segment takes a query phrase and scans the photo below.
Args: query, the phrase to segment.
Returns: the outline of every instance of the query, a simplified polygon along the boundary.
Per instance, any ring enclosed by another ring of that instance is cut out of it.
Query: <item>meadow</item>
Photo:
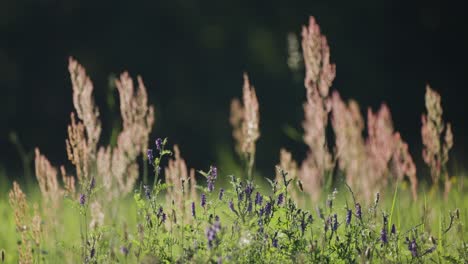
[[[331,89],[336,73],[335,65],[330,61],[330,48],[315,19],[311,17],[308,25],[303,27],[301,40],[291,36],[289,66],[305,68],[303,140],[309,151],[303,161],[294,160],[294,154],[285,149],[280,149],[274,175],[262,175],[255,170],[256,142],[260,137],[261,106],[248,75],[244,74],[242,98],[232,100],[230,121],[239,163],[235,168],[214,164],[208,168],[190,169],[183,157],[183,146],[172,145],[169,134],[150,139],[154,118],[154,107],[149,105],[147,91],[142,78],[138,76],[136,82],[126,71],[114,82],[119,94],[122,129],[118,131],[115,144],[100,145],[102,128],[98,108],[93,99],[93,84],[84,67],[73,58],[68,59],[75,112],[71,113],[65,152],[71,164],[53,165],[37,147],[34,153],[35,180],[8,183],[6,175],[0,175],[0,237],[1,263],[420,263],[468,263],[467,227],[468,207],[466,176],[450,170],[450,152],[454,142],[450,123],[444,121],[441,96],[428,85],[425,94],[426,109],[421,118],[422,155],[428,174],[415,166],[407,144],[393,126],[390,110],[384,103],[376,112],[369,108],[365,120],[357,102],[353,100],[344,101],[337,91]]]

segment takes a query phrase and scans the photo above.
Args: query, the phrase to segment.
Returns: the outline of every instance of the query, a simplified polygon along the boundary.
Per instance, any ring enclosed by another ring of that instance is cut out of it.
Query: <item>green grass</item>
[[[331,209],[326,207],[325,200],[316,204],[308,202],[304,209],[309,209],[314,219],[303,237],[294,232],[293,241],[287,238],[288,231],[294,230],[294,220],[290,218],[291,211],[285,206],[278,206],[265,231],[270,236],[266,240],[255,237],[258,230],[256,214],[246,216],[245,222],[240,220],[227,206],[227,201],[231,198],[235,200],[235,194],[227,192],[223,202],[217,200],[219,186],[214,193],[207,193],[208,205],[205,211],[197,204],[197,220],[188,225],[182,224],[173,229],[167,226],[159,229],[158,234],[151,235],[155,248],[166,253],[147,252],[138,258],[131,254],[126,257],[119,251],[121,245],[128,243],[132,244],[131,253],[138,247],[138,223],[142,224],[141,210],[148,207],[148,201],[144,201],[138,206],[132,196],[118,202],[118,211],[113,218],[106,217],[106,226],[96,232],[103,236],[96,259],[97,262],[148,263],[157,260],[173,262],[177,260],[204,263],[215,260],[222,255],[224,262],[246,262],[257,261],[267,263],[287,262],[288,263],[315,261],[334,263],[361,262],[367,260],[365,248],[350,250],[355,254],[348,259],[338,253],[344,246],[343,241],[354,241],[367,247],[373,246],[369,260],[376,262],[400,263],[400,261],[417,263],[434,261],[438,263],[457,261],[453,263],[466,263],[467,249],[465,245],[467,234],[465,220],[468,215],[468,197],[462,188],[454,188],[446,202],[437,194],[426,195],[421,191],[419,201],[413,202],[409,191],[404,185],[390,189],[383,193],[375,212],[373,202],[357,201],[363,204],[363,225],[358,222],[354,214],[351,226],[345,226],[346,205],[354,211],[353,198],[347,188],[340,187]],[[61,224],[53,227],[53,231],[44,235],[47,241],[41,246],[40,263],[61,263],[64,259],[73,264],[84,260],[80,255],[80,211],[66,201],[56,220]],[[5,263],[16,263],[18,259],[17,244],[20,238],[15,229],[13,211],[8,202],[7,191],[9,185],[2,181],[3,194],[0,198],[0,213],[2,221],[0,228],[0,248],[5,251]],[[208,215],[212,213],[219,215],[222,220],[223,234],[215,250],[209,250],[206,245],[205,229],[214,221]],[[389,227],[396,222],[398,240],[392,240],[385,246],[378,240],[383,214],[389,215]],[[417,236],[419,254],[433,246],[430,237],[436,238],[437,246],[435,252],[413,259],[404,238]],[[339,226],[334,234],[329,232],[324,235],[324,221],[319,218],[316,212],[316,206],[322,207],[325,217],[337,213]],[[34,203],[41,204],[41,196],[37,189],[27,190],[27,197],[31,210]],[[321,258],[312,258],[307,251],[299,253],[293,247],[308,249],[312,245],[317,246]],[[271,238],[277,230],[282,230],[278,239],[281,246],[277,248],[271,246]],[[258,187],[261,193],[277,197],[263,181]],[[450,216],[458,207],[461,219],[455,219],[449,231]],[[124,226],[127,226],[128,241],[124,242]],[[357,231],[378,233],[364,236]],[[198,249],[194,251],[193,242],[199,243]],[[162,193],[156,200],[164,200]],[[169,212],[170,206],[165,205],[165,211]],[[48,226],[46,216],[44,226]],[[236,232],[232,232],[232,228],[238,228]],[[299,242],[311,245],[300,245]]]

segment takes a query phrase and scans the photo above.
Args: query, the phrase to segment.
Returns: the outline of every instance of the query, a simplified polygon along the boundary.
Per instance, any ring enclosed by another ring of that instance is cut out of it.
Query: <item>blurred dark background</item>
[[[11,178],[21,174],[21,160],[8,136],[14,130],[27,151],[37,146],[56,164],[67,164],[65,148],[66,129],[72,109],[72,91],[67,68],[68,56],[74,56],[85,66],[95,85],[95,97],[100,109],[104,127],[102,144],[108,143],[116,115],[117,94],[109,84],[112,77],[127,69],[133,76],[142,75],[149,92],[150,100],[156,107],[156,124],[151,137],[168,136],[171,143],[178,143],[189,166],[201,169],[226,159],[233,148],[229,118],[230,99],[241,95],[242,72],[248,72],[258,94],[261,110],[261,137],[258,143],[258,167],[263,174],[272,174],[282,145],[293,151],[299,161],[306,151],[304,145],[290,138],[286,131],[297,129],[301,133],[302,104],[305,99],[302,71],[292,72],[287,65],[287,33],[292,32],[298,34],[310,15],[315,16],[329,41],[333,62],[337,64],[337,77],[333,85],[346,99],[353,98],[359,102],[364,113],[368,105],[375,109],[384,101],[390,106],[396,128],[410,144],[410,149],[416,161],[421,162],[420,116],[424,109],[424,95],[426,82],[441,93],[445,119],[453,123],[455,142],[452,164],[462,168],[467,159],[468,142],[464,136],[468,133],[466,98],[468,50],[468,19],[463,4],[450,1],[312,1],[140,1],[0,0],[0,166]],[[109,94],[115,94],[115,101],[110,99]]]

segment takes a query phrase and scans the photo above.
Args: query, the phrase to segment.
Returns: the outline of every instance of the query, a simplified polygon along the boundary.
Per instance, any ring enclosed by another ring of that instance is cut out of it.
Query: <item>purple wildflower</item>
[[[90,253],[90,257],[91,259],[94,258],[95,254],[95,250],[94,245],[91,249]]]
[[[219,193],[219,200],[222,200],[224,193],[224,189],[222,188]]]
[[[284,194],[282,193],[280,193],[278,197],[277,202],[278,205],[282,205],[284,200]]]
[[[127,256],[129,252],[128,248],[124,246],[123,245],[120,249],[120,251],[123,255]]]
[[[409,243],[408,249],[409,249],[413,257],[417,257],[418,256],[417,251],[417,244],[415,239],[413,238],[414,239],[410,242]],[[407,241],[409,241],[408,239],[407,237]]]
[[[214,190],[214,182],[209,180],[208,181],[208,191],[211,192]]]
[[[147,152],[148,161],[150,165],[153,165],[154,161],[153,149],[152,151],[152,149],[148,149]]]
[[[351,222],[352,215],[352,211],[351,209],[347,209],[346,218],[346,225],[349,225]]]
[[[84,194],[80,194],[80,196],[79,201],[80,205],[84,206],[86,202],[86,195]]]
[[[302,234],[304,234],[307,226],[307,223],[305,219],[305,214],[303,214],[303,217],[302,215],[300,226]]]
[[[265,213],[268,217],[270,215],[272,210],[272,206],[271,202],[267,202],[265,206]]]
[[[165,212],[163,212],[163,208],[161,205],[159,208],[156,216],[158,217],[156,218],[161,218],[163,213]]]
[[[255,204],[258,205],[262,205],[263,199],[262,195],[258,192],[256,194],[255,200]]]
[[[213,166],[210,169],[211,173],[207,176],[208,188],[209,192],[212,192],[214,190],[214,186],[215,180],[217,177],[217,168]]]
[[[206,205],[206,196],[203,192],[201,195],[201,205],[204,209]]]
[[[384,244],[388,243],[387,232],[387,230],[385,226],[384,226],[381,231],[380,235],[380,239]]]
[[[163,142],[161,138],[157,138],[155,141],[156,149],[159,151],[163,150],[162,149]]]
[[[164,223],[165,223],[165,222],[167,218],[167,217],[166,213],[163,213],[161,218],[161,222]]]
[[[211,168],[211,175],[213,179],[216,179],[217,177],[217,167],[213,166]]]
[[[395,224],[392,224],[391,230],[391,234],[394,235],[396,234],[396,229]]]
[[[357,202],[355,206],[356,212],[356,214],[357,218],[361,220],[362,218],[362,209],[360,204],[358,203]]]
[[[248,183],[246,186],[245,191],[247,198],[249,198],[250,200],[251,195],[253,192],[253,187],[251,183]]]
[[[213,242],[216,240],[218,232],[221,230],[221,226],[220,224],[219,217],[217,217],[217,220],[209,227],[207,229],[205,233],[208,241],[208,245],[209,249],[212,249],[213,247]]]
[[[332,225],[332,229],[333,231],[337,231],[338,225],[337,215],[336,212],[333,216]]]
[[[265,209],[264,208],[260,208],[259,211],[259,216],[262,217],[265,211]]]
[[[192,215],[195,219],[196,215],[195,206],[195,202],[192,202],[191,205],[191,209]]]
[[[277,237],[278,233],[276,230],[276,232],[272,239],[272,246],[276,248],[278,248],[278,241]]]

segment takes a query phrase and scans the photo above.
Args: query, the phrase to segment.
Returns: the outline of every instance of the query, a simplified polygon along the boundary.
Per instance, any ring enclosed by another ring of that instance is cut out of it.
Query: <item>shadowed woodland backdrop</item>
[[[354,98],[360,103],[363,114],[368,105],[376,109],[383,101],[389,105],[396,128],[409,143],[411,152],[417,163],[422,163],[420,129],[426,82],[441,94],[445,119],[453,124],[455,144],[450,166],[464,168],[463,163],[467,161],[468,108],[466,102],[468,47],[468,20],[462,4],[445,1],[306,1],[77,1],[32,0],[28,1],[0,0],[0,170],[7,170],[10,180],[21,175],[21,160],[9,136],[14,131],[27,151],[37,146],[56,164],[67,164],[64,146],[69,115],[73,108],[71,85],[67,68],[68,56],[74,56],[85,66],[94,83],[96,100],[102,116],[104,138],[110,141],[112,128],[119,122],[118,101],[112,79],[124,70],[143,76],[151,102],[156,108],[156,121],[152,136],[168,136],[171,142],[179,144],[189,167],[206,168],[233,150],[229,113],[230,100],[241,95],[242,73],[247,71],[259,97],[261,119],[260,124],[261,136],[257,146],[257,167],[263,174],[272,176],[281,146],[293,151],[300,161],[307,149],[295,136],[294,130],[302,134],[303,104],[305,97],[303,70],[291,71],[288,67],[287,35],[291,32],[299,35],[301,26],[307,23],[309,14],[315,16],[329,42],[332,62],[337,64],[337,76],[332,87],[338,90],[345,99]]]

